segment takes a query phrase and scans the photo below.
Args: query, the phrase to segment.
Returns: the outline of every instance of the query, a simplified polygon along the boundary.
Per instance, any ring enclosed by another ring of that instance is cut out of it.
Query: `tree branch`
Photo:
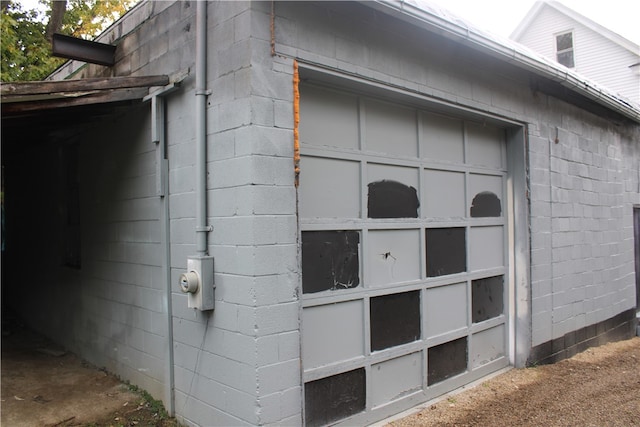
[[[64,14],[65,14],[67,1],[65,0],[51,0],[51,15],[48,23],[46,29],[46,34],[45,32],[46,39],[50,42],[52,41],[52,37],[54,33],[59,32],[62,26]]]

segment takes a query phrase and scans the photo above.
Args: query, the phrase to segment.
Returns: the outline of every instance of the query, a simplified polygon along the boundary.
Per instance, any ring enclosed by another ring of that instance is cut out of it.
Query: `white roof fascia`
[[[421,27],[428,31],[436,33],[496,58],[507,62],[545,78],[558,83],[640,124],[640,107],[615,95],[582,76],[548,59],[513,41],[491,35],[471,26],[463,20],[454,16],[445,10],[422,3],[418,6],[414,0],[381,0],[371,1],[363,0],[362,3],[388,15],[393,16]]]

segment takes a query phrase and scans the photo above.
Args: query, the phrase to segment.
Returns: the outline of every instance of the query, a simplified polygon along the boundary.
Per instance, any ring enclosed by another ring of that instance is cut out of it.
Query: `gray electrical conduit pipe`
[[[198,256],[207,256],[207,233],[212,230],[207,225],[207,198],[206,187],[207,183],[206,176],[207,161],[206,144],[206,118],[207,96],[211,93],[206,89],[207,53],[207,1],[198,1],[196,12],[196,71],[195,75],[196,115],[196,251]]]

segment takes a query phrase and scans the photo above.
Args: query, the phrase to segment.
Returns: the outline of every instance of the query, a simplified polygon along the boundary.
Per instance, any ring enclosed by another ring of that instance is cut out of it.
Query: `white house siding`
[[[569,31],[573,32],[575,71],[612,91],[640,104],[640,75],[636,67],[628,68],[640,61],[640,52],[632,52],[591,29],[549,6],[544,6],[527,29],[516,41],[528,47],[538,53],[556,62],[555,50],[556,46],[555,35]]]

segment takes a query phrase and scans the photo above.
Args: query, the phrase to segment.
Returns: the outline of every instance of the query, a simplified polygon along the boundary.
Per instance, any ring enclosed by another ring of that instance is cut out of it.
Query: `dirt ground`
[[[0,423],[3,427],[19,427],[118,426],[160,426],[164,427],[178,426],[174,419],[169,419],[160,403],[124,384],[115,377],[82,361],[74,355],[57,346],[46,339],[15,322],[8,326],[3,321],[1,372]]]
[[[475,387],[445,396],[437,402],[424,405],[418,410],[405,413],[377,425],[385,425],[389,427],[420,426],[640,426],[640,338],[635,338],[590,349],[572,358],[555,364],[523,369],[513,369]],[[1,425],[9,427],[32,426],[96,426],[140,426],[177,427],[176,421],[167,417],[161,404],[123,384],[116,378],[83,362],[75,356],[57,347],[42,337],[27,330],[13,327],[10,334],[2,336],[1,393]]]

